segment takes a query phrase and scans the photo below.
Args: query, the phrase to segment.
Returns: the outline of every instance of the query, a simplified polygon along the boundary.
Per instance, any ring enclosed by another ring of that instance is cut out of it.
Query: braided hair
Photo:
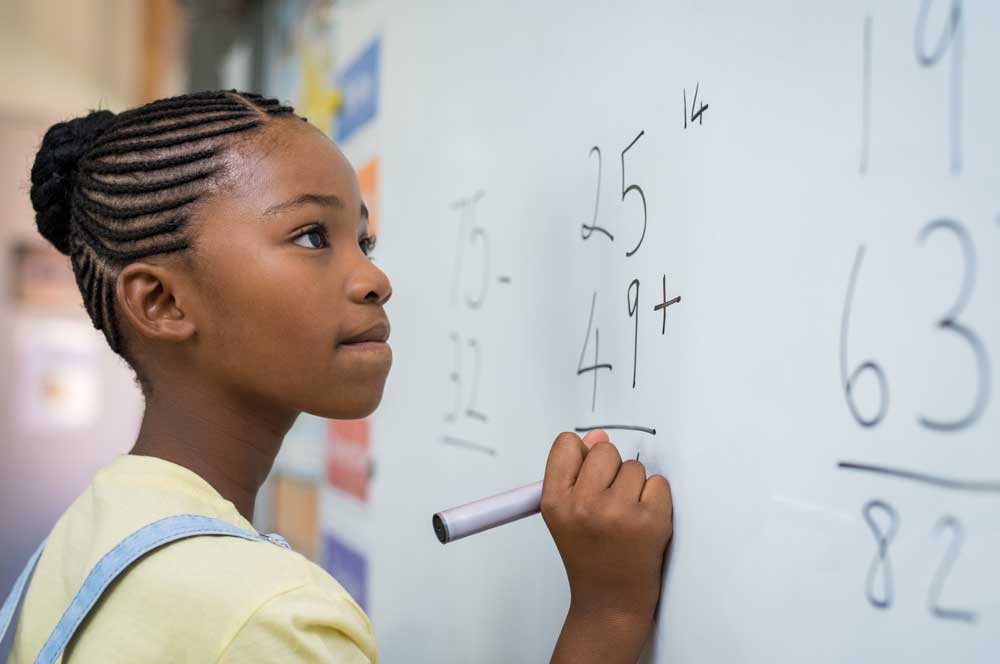
[[[148,382],[126,352],[115,308],[115,283],[120,270],[129,263],[155,254],[186,253],[192,248],[188,227],[194,206],[225,171],[224,155],[239,134],[253,131],[276,116],[293,116],[294,108],[254,93],[221,90],[194,93],[157,100],[117,115],[107,110],[91,111],[88,115],[52,125],[44,136],[32,167],[30,195],[40,233],[64,254],[69,256],[85,308],[95,328],[102,331],[111,348],[132,366],[145,392]]]

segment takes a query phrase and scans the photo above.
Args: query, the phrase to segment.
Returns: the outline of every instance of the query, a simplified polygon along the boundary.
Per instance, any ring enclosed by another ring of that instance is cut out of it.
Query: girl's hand
[[[600,616],[593,623],[626,625],[642,631],[642,641],[648,632],[659,599],[665,550],[672,534],[672,504],[669,484],[661,474],[647,478],[643,464],[633,458],[624,462],[604,431],[592,431],[582,440],[574,433],[562,433],[555,439],[548,457],[543,483],[541,512],[564,563],[571,591],[570,616]]]

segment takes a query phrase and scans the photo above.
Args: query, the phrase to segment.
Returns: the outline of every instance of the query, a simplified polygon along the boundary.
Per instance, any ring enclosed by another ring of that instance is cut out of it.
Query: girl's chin
[[[382,400],[382,389],[378,389],[377,392],[367,393],[363,390],[359,390],[350,396],[349,400],[340,400],[335,403],[325,404],[315,412],[307,411],[317,416],[329,419],[361,419],[369,416],[376,410]]]

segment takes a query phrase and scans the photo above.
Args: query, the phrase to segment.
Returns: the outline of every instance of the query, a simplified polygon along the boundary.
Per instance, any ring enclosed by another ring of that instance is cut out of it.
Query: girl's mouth
[[[360,341],[356,342],[342,343],[338,345],[338,350],[347,350],[357,352],[382,353],[391,351],[389,344],[384,341]]]
[[[339,342],[338,347],[364,346],[367,344],[373,344],[388,347],[386,343],[390,332],[390,328],[387,320],[383,318],[359,332],[352,335]]]

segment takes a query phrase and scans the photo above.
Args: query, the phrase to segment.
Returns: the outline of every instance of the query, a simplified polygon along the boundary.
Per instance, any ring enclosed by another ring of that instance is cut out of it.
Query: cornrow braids
[[[39,232],[69,258],[87,311],[94,327],[102,331],[111,348],[133,366],[144,389],[148,386],[138,367],[127,356],[114,306],[116,278],[127,263],[152,255],[187,251],[192,247],[188,227],[193,208],[224,169],[223,155],[237,136],[253,130],[276,116],[294,116],[294,108],[256,93],[220,90],[194,93],[157,100],[117,115],[103,109],[53,126],[45,134],[31,171],[31,196]]]

